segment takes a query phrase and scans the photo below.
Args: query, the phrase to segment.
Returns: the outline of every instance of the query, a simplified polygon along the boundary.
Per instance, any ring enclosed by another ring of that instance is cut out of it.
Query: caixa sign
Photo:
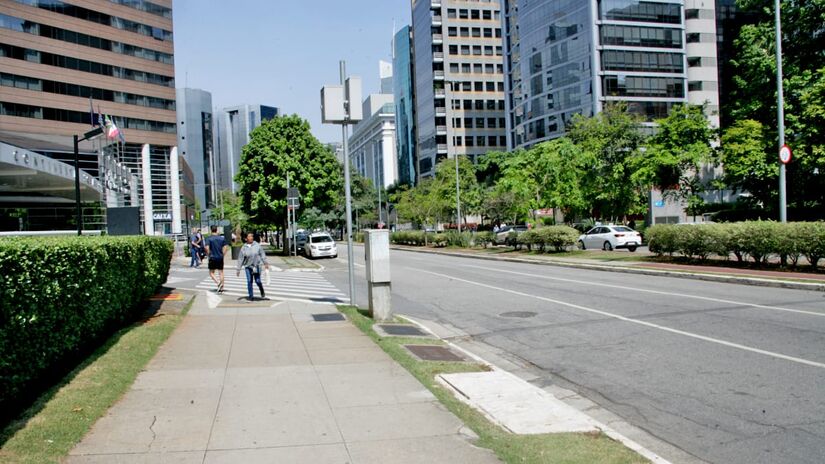
[[[154,212],[153,215],[153,220],[156,221],[171,221],[172,217],[171,213],[167,212]]]

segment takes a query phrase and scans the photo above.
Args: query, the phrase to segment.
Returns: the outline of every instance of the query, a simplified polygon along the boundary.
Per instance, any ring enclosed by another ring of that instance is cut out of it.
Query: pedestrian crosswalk
[[[267,297],[274,299],[289,299],[343,303],[347,296],[326,280],[324,276],[317,272],[307,272],[273,271],[270,275],[269,284],[264,274],[261,278]],[[245,273],[236,276],[234,269],[228,269],[225,276],[224,295],[243,297],[247,296],[247,283]],[[216,284],[208,276],[198,284],[196,288],[215,292]],[[255,297],[260,297],[259,288],[253,283],[253,293]]]

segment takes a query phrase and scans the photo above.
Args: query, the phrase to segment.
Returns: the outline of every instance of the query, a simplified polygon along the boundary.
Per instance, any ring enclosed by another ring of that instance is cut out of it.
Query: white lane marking
[[[760,354],[797,363],[825,369],[825,363],[808,360],[735,343],[698,334],[668,327],[612,313],[554,299],[485,284],[471,281],[444,274],[412,268],[416,271],[481,287],[491,289],[548,302],[592,313],[619,320],[697,339],[733,348]]]
[[[495,269],[494,272],[512,274],[526,276],[548,280],[552,280],[579,284],[604,287],[625,290],[678,297],[695,299],[742,306],[747,306],[760,309],[773,310],[825,317],[825,313],[821,313],[809,311],[744,302],[694,295],[652,290],[626,286],[585,281],[563,278],[538,275],[499,269]],[[473,265],[461,264],[462,267],[474,268],[486,270],[493,270],[486,267]]]

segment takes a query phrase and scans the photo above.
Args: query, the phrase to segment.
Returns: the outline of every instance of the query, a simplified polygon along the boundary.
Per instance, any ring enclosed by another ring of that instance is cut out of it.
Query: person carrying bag
[[[241,269],[245,271],[247,280],[248,300],[250,301],[254,300],[253,289],[253,281],[256,283],[260,291],[262,300],[266,298],[263,284],[261,280],[262,271],[269,266],[264,250],[258,242],[254,240],[254,234],[249,232],[246,236],[246,242],[241,249],[239,255],[237,262],[237,270],[236,275],[240,275]]]

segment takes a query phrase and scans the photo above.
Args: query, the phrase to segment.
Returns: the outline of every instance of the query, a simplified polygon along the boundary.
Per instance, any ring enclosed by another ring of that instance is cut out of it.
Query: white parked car
[[[317,232],[308,235],[304,250],[305,254],[308,258],[329,257],[336,258],[338,254],[336,243],[329,233],[323,232]]]
[[[629,227],[612,225],[601,225],[592,228],[587,232],[579,237],[578,244],[581,249],[602,249],[606,251],[617,249],[626,248],[633,253],[642,243],[642,239],[640,234]]]

